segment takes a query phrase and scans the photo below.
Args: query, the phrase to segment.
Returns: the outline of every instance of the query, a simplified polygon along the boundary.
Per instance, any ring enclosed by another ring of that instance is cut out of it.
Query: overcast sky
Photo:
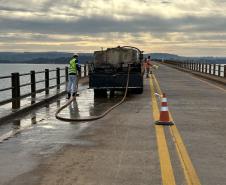
[[[0,51],[55,51],[78,52],[91,52],[98,50],[102,47],[114,47],[120,45],[130,45],[138,47],[146,52],[165,52],[188,56],[226,56],[226,0],[125,0],[0,0]]]

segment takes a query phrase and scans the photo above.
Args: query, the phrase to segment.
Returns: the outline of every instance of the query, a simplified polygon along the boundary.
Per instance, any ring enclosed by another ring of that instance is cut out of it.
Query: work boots
[[[73,97],[78,96],[79,96],[79,93],[77,92],[72,94]]]
[[[68,93],[67,99],[70,99],[71,95],[71,93]]]
[[[73,97],[80,95],[76,93],[72,93],[72,97],[75,98]],[[71,93],[68,93],[67,99],[70,99],[71,95]]]

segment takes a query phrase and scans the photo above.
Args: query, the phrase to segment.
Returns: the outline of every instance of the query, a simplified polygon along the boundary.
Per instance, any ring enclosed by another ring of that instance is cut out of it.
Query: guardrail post
[[[30,71],[30,75],[31,85],[31,96],[34,97],[36,96],[36,82],[35,75],[35,71]]]
[[[221,72],[221,66],[222,65],[218,64],[218,76],[220,76]]]
[[[87,76],[89,76],[89,72],[90,68],[89,64],[87,64]]]
[[[84,66],[84,77],[86,77],[87,69],[86,63]]]
[[[224,65],[224,76],[226,79],[226,65]]]
[[[57,89],[60,89],[60,68],[56,68],[56,79]]]
[[[85,65],[83,65],[82,68],[81,73],[81,77],[84,77],[84,71]]]
[[[213,65],[209,64],[209,74],[211,74],[211,70],[212,66]]]
[[[48,94],[49,94],[49,69],[45,69],[45,93]]]
[[[65,67],[65,81],[68,82],[68,67]]]
[[[204,63],[201,64],[202,68],[202,73],[204,73]]]
[[[207,66],[208,66],[206,62],[205,64],[205,72],[207,75]]]
[[[214,64],[213,67],[213,75],[215,75],[216,69],[216,64]]]
[[[12,109],[16,109],[20,108],[20,84],[19,73],[11,73],[11,77],[12,91]]]
[[[81,76],[79,77],[83,77],[84,73],[84,65],[82,65],[81,68]]]

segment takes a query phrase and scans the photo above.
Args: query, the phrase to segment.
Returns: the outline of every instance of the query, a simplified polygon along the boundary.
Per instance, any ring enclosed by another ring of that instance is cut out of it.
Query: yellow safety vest
[[[77,63],[78,63],[77,59],[74,58],[70,60],[69,65],[69,74],[72,73],[73,74],[77,74]]]

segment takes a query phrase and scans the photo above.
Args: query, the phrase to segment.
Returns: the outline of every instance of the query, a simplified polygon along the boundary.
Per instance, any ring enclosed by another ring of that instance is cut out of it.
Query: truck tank
[[[128,88],[130,92],[139,93],[143,93],[143,79],[141,63],[142,55],[141,50],[127,47],[117,47],[115,48],[109,48],[105,50],[97,51],[94,52],[94,60],[91,66],[89,76],[89,87],[94,89],[95,95],[106,93],[107,90],[110,90],[110,92],[119,91],[125,90],[126,87],[128,68],[129,63],[131,67],[130,74],[129,84]]]

